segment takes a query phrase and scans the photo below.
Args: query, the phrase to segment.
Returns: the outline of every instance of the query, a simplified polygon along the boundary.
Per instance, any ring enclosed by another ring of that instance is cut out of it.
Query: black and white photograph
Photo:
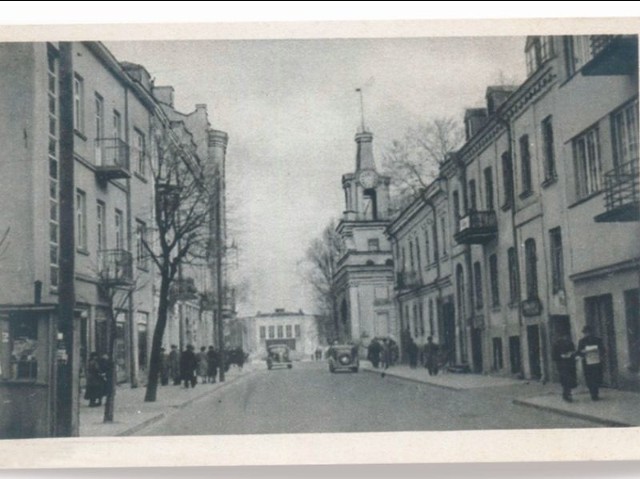
[[[578,458],[581,444],[610,432],[613,444],[640,426],[640,171],[638,107],[638,24],[586,23],[571,29],[551,20],[515,30],[498,21],[494,29],[483,23],[467,30],[462,22],[448,35],[448,25],[401,26],[388,35],[384,29],[292,28],[289,35],[267,28],[215,34],[215,26],[182,27],[179,36],[155,26],[150,36],[102,31],[43,30],[33,40],[0,38],[0,445],[105,445],[141,441],[172,461],[179,453],[166,451],[183,440],[262,446],[252,463],[298,463],[295,452],[278,441],[336,441],[324,463],[345,462],[351,449],[366,449],[369,442],[420,444],[422,435],[453,449],[467,435],[474,443],[519,433],[518,446],[556,432]],[[439,462],[427,449],[377,459],[381,462]],[[62,467],[65,457],[39,458],[46,467]],[[211,456],[193,465],[216,465]],[[23,463],[5,458],[0,468]]]

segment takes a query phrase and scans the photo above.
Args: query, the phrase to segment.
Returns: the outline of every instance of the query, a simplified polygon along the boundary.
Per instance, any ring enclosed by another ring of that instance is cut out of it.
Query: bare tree
[[[409,204],[421,190],[425,188],[437,177],[439,167],[445,160],[448,154],[456,150],[464,143],[464,131],[457,121],[451,118],[437,118],[428,122],[408,129],[401,140],[394,140],[386,150],[383,157],[383,164],[385,171],[391,178],[392,209],[397,212]]]
[[[335,280],[335,275],[341,250],[341,239],[336,231],[336,223],[332,220],[324,229],[320,236],[312,240],[306,252],[304,276],[311,286],[320,315],[318,323],[320,331],[327,339],[338,339],[340,333],[337,312],[337,290]]]
[[[145,401],[152,402],[156,400],[161,357],[161,349],[169,311],[171,286],[176,278],[180,265],[195,261],[201,262],[206,257],[210,242],[210,220],[216,192],[212,190],[216,172],[210,165],[201,165],[188,141],[180,137],[180,131],[165,130],[156,135],[156,159],[152,166],[155,195],[154,221],[155,233],[152,238],[143,239],[143,245],[159,272],[160,279],[158,313],[153,335],[147,387]]]

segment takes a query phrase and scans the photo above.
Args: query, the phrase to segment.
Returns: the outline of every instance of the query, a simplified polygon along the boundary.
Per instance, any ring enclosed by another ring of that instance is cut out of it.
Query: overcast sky
[[[158,85],[174,85],[176,108],[189,113],[197,103],[207,103],[212,126],[229,133],[227,185],[231,229],[240,248],[238,257],[241,273],[250,283],[250,300],[238,306],[241,316],[281,307],[292,310],[314,311],[311,293],[302,283],[300,263],[310,242],[332,218],[338,218],[345,207],[340,176],[355,169],[355,134],[360,121],[359,99],[354,89],[363,85],[367,129],[374,133],[374,151],[379,169],[382,162],[382,153],[392,140],[401,137],[406,129],[435,117],[450,116],[461,119],[466,107],[483,106],[486,87],[504,79],[522,81],[524,77],[524,37],[430,38],[408,39],[188,41],[154,42],[106,42],[118,59],[144,64]]]

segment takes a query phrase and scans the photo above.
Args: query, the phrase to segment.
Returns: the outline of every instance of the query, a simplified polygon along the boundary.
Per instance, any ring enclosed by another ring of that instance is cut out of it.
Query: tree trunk
[[[107,382],[106,387],[106,398],[103,422],[106,423],[114,422],[114,412],[116,388],[117,377],[115,363],[115,347],[116,325],[115,317],[113,309],[113,304],[110,304],[108,309],[107,328],[108,348],[107,352],[108,356],[108,364],[106,374],[106,378]]]
[[[161,281],[158,314],[157,320],[153,336],[148,379],[146,392],[144,402],[155,402],[157,397],[157,392],[160,369],[162,343],[167,321],[169,303],[168,300],[170,280],[168,272],[162,272]]]

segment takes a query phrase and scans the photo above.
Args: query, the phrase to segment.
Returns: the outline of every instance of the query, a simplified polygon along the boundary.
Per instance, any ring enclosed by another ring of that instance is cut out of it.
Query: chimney
[[[151,82],[151,78],[149,73],[144,66],[138,64],[127,62],[121,62],[120,65],[129,76],[140,84],[145,90],[150,91],[152,90]]]
[[[488,115],[491,116],[495,114],[500,107],[509,97],[512,93],[516,91],[517,86],[513,85],[498,85],[496,86],[489,86],[486,91],[486,98]]]
[[[152,92],[155,98],[159,101],[168,105],[173,108],[174,104],[174,88],[171,86],[154,86]]]
[[[204,110],[206,113],[207,109],[207,105],[205,104],[196,104],[195,107],[196,111]]]
[[[487,119],[487,108],[473,108],[471,109],[466,109],[464,119],[465,127],[466,141],[472,138],[482,127],[485,123]]]

